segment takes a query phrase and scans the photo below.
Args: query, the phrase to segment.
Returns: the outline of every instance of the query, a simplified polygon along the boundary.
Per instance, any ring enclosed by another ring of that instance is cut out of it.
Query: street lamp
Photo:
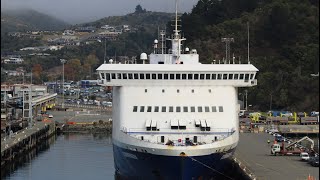
[[[64,108],[64,64],[65,64],[67,60],[63,59],[60,59],[61,62],[63,66],[63,73],[62,88],[62,108]]]

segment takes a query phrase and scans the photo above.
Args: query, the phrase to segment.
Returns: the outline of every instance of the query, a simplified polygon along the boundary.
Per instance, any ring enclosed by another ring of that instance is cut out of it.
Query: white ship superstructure
[[[119,174],[130,177],[145,177],[170,179],[170,177],[177,177],[183,179],[191,177],[196,178],[206,174],[209,168],[197,163],[198,161],[218,170],[222,160],[232,155],[239,139],[239,124],[238,115],[240,108],[238,101],[238,87],[249,87],[257,85],[256,74],[258,70],[251,64],[201,64],[196,50],[182,49],[181,41],[185,40],[175,26],[174,33],[170,39],[172,46],[168,52],[164,51],[163,46],[158,44],[158,40],[155,40],[155,51],[148,56],[144,53],[140,54],[143,64],[103,64],[97,69],[103,86],[112,86],[113,100],[113,130],[112,135],[114,147],[115,167]],[[188,172],[188,168],[192,168],[192,173]]]

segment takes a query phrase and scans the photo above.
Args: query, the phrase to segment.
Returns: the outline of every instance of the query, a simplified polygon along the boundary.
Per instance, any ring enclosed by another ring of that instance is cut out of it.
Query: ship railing
[[[178,129],[176,129],[164,128],[152,130],[147,130],[144,128],[131,128],[123,127],[122,126],[121,131],[127,134],[148,134],[152,135],[163,134],[191,134],[210,135],[228,135],[226,136],[232,135],[235,131],[235,129],[234,128],[228,129],[230,128],[211,128],[210,131],[200,131],[199,128]]]

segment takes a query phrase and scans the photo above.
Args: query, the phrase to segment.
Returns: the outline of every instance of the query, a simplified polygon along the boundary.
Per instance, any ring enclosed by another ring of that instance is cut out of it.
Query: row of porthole
[[[210,89],[208,89],[208,92],[210,93],[213,91]],[[193,88],[191,91],[191,93],[194,93],[195,92]],[[162,93],[165,93],[165,89],[162,89]],[[148,91],[148,89],[145,89],[145,93],[149,92]],[[180,91],[181,90],[177,89],[177,93],[180,93]]]
[[[161,106],[161,112],[167,112],[167,108],[168,110],[168,112],[196,112],[196,109],[198,113],[199,112],[223,112],[223,106],[218,106],[218,108],[217,110],[217,106],[211,106],[211,109],[210,106],[204,106],[204,109],[203,106],[195,106],[175,106],[175,109],[174,106],[168,106],[168,109],[167,106]],[[138,108],[139,107],[139,112],[156,112],[160,112],[160,106],[138,106],[133,106],[133,112],[138,112]],[[146,111],[145,110],[146,108]]]

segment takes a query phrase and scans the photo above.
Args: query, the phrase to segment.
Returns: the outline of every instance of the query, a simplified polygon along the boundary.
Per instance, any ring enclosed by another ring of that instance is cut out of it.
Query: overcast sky
[[[76,23],[81,23],[93,21],[108,16],[123,15],[134,12],[136,5],[140,4],[142,8],[148,11],[169,12],[174,12],[175,6],[175,0],[1,0],[1,9],[9,9],[26,8],[30,8],[47,14],[52,15],[69,23],[75,24]],[[179,3],[178,8],[178,12],[191,12],[191,10],[198,0],[178,0]]]

